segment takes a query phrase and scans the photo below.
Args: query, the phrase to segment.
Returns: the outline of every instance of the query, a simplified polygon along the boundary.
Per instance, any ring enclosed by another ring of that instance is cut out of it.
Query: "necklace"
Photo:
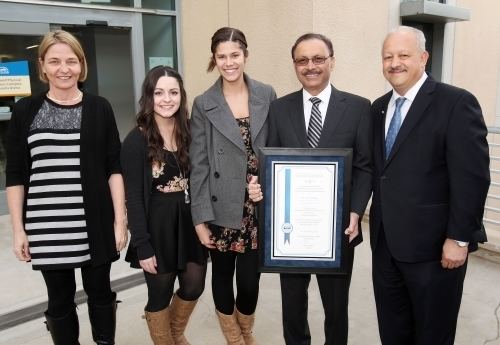
[[[50,91],[46,93],[47,98],[57,103],[64,104],[72,103],[78,100],[82,97],[83,93],[79,90],[77,92],[77,96],[71,99],[67,100],[60,100],[52,96],[50,96]]]
[[[175,152],[177,151],[176,147],[172,146],[170,149],[165,143],[163,146],[163,148],[166,150],[170,152]]]
[[[183,179],[185,174],[183,169],[181,169],[179,162],[176,155],[176,150],[175,152],[170,150],[164,144],[164,149],[165,149],[172,154],[176,163],[178,170],[179,170],[180,178]],[[186,185],[186,188],[184,189],[185,199],[185,203],[188,204],[190,203],[189,184],[188,182]]]

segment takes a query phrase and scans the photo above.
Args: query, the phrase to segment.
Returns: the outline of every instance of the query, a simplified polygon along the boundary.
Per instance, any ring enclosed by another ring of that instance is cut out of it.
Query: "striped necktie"
[[[393,146],[402,123],[401,112],[401,108],[406,99],[403,97],[399,97],[396,101],[396,105],[395,110],[388,129],[386,137],[386,155],[385,153],[386,160],[389,155]]]
[[[311,101],[312,105],[310,120],[309,122],[307,136],[308,143],[310,147],[315,148],[318,146],[321,134],[322,128],[322,122],[321,113],[319,109],[319,104],[321,103],[321,99],[312,96],[309,100]]]

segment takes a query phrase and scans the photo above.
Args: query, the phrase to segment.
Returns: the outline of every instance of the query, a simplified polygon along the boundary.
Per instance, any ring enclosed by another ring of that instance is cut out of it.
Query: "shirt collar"
[[[307,102],[311,102],[308,100],[312,97],[316,97],[320,99],[324,103],[328,105],[329,101],[332,91],[332,85],[328,84],[326,88],[319,93],[318,95],[314,96],[304,89],[303,90],[303,101],[305,105],[306,103]]]
[[[393,93],[391,99],[391,103],[396,101],[399,97],[403,97],[410,102],[407,103],[411,104],[415,98],[418,92],[425,81],[427,79],[428,75],[424,72],[419,80],[408,90],[404,96],[403,96],[399,94],[393,88]]]

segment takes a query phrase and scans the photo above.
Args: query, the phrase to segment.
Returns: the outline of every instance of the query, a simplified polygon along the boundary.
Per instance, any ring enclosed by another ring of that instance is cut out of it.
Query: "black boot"
[[[115,291],[113,293],[113,301],[106,305],[96,305],[89,303],[88,304],[89,319],[91,324],[93,340],[100,345],[112,345],[114,344],[116,325],[116,310],[117,304]]]
[[[69,313],[62,317],[55,318],[51,316],[46,312],[44,313],[46,320],[47,329],[48,329],[51,335],[54,345],[79,345],[78,339],[79,335],[79,328],[78,317],[75,309],[69,312]]]

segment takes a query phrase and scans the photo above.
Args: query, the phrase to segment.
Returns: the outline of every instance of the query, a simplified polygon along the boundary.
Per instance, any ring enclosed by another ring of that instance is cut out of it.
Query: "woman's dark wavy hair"
[[[154,91],[158,81],[161,77],[166,76],[175,78],[179,84],[181,99],[180,107],[174,116],[175,121],[174,126],[174,136],[177,149],[177,157],[181,170],[185,173],[189,172],[189,147],[191,140],[191,136],[189,128],[188,119],[187,97],[182,78],[176,70],[167,66],[158,66],[151,69],[147,74],[143,83],[141,97],[139,101],[140,109],[137,115],[137,123],[146,139],[148,148],[148,156],[151,162],[161,162],[165,160],[163,151],[164,143],[155,120],[154,107]]]

